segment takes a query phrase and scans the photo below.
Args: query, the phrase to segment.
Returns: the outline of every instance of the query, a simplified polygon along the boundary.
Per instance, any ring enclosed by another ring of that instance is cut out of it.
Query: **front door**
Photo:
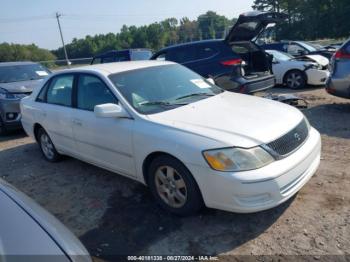
[[[110,118],[104,118],[96,117],[94,110],[94,106],[109,103],[118,104],[118,100],[105,83],[97,76],[89,74],[80,74],[77,82],[76,91],[76,101],[74,118],[72,119],[74,136],[79,152],[79,156],[87,161],[127,176],[135,176],[135,169],[133,157],[132,137],[134,124],[134,120],[130,119]]]

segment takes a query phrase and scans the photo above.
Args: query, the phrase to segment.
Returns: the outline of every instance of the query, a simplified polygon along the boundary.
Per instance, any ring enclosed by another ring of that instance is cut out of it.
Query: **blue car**
[[[115,62],[130,61],[149,60],[152,55],[153,54],[151,50],[143,48],[144,49],[133,49],[117,50],[113,50],[102,53],[95,56],[94,57],[91,63],[92,64],[110,63]]]
[[[285,18],[285,15],[274,12],[264,12],[254,11],[240,15],[238,21],[232,28],[225,39],[206,40],[181,44],[168,47],[161,50],[154,54],[151,59],[156,60],[167,60],[179,63],[196,72],[206,78],[212,78],[215,82],[215,84],[228,91],[243,93],[251,93],[272,88],[275,84],[275,79],[272,73],[272,58],[261,48],[252,41],[271,23],[275,23]]]

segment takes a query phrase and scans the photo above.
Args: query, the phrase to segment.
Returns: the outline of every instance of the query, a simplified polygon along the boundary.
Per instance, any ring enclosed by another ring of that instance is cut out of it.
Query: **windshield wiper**
[[[187,103],[172,103],[164,101],[145,101],[138,104],[144,106],[150,105],[150,106],[154,105],[169,106],[174,106],[187,105]]]
[[[179,97],[174,100],[180,100],[186,98],[198,96],[207,96],[212,97],[210,96],[215,96],[214,94],[204,93],[192,93],[194,94],[190,94]]]

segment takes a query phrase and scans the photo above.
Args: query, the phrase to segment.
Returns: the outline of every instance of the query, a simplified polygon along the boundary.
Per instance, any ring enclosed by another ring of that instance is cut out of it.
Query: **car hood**
[[[7,83],[0,83],[0,87],[6,89],[8,92],[13,93],[31,93],[35,87],[36,87],[42,83],[43,79],[39,79],[37,80],[23,81]]]
[[[306,55],[304,56],[315,62],[323,66],[323,67],[328,66],[329,62],[329,59],[323,56],[319,55]]]
[[[230,146],[251,147],[269,142],[278,138],[292,129],[302,120],[303,116],[301,112],[295,108],[282,103],[263,98],[227,92],[225,92],[210,98],[201,100],[197,102],[171,110],[147,116],[151,121],[209,138],[221,142],[226,146]]]

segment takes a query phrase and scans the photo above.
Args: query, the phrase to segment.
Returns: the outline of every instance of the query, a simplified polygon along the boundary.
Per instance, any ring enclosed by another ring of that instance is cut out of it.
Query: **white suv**
[[[72,156],[148,185],[158,203],[171,212],[182,215],[194,213],[204,204],[208,207],[237,212],[253,212],[273,207],[289,199],[311,178],[319,165],[321,142],[319,133],[311,126],[299,110],[278,102],[256,97],[226,92],[187,68],[171,62],[145,61],[102,64],[59,72],[53,75],[29,97],[22,100],[21,105],[23,126],[28,134],[37,140],[46,159],[50,161],[57,161],[61,154]]]

